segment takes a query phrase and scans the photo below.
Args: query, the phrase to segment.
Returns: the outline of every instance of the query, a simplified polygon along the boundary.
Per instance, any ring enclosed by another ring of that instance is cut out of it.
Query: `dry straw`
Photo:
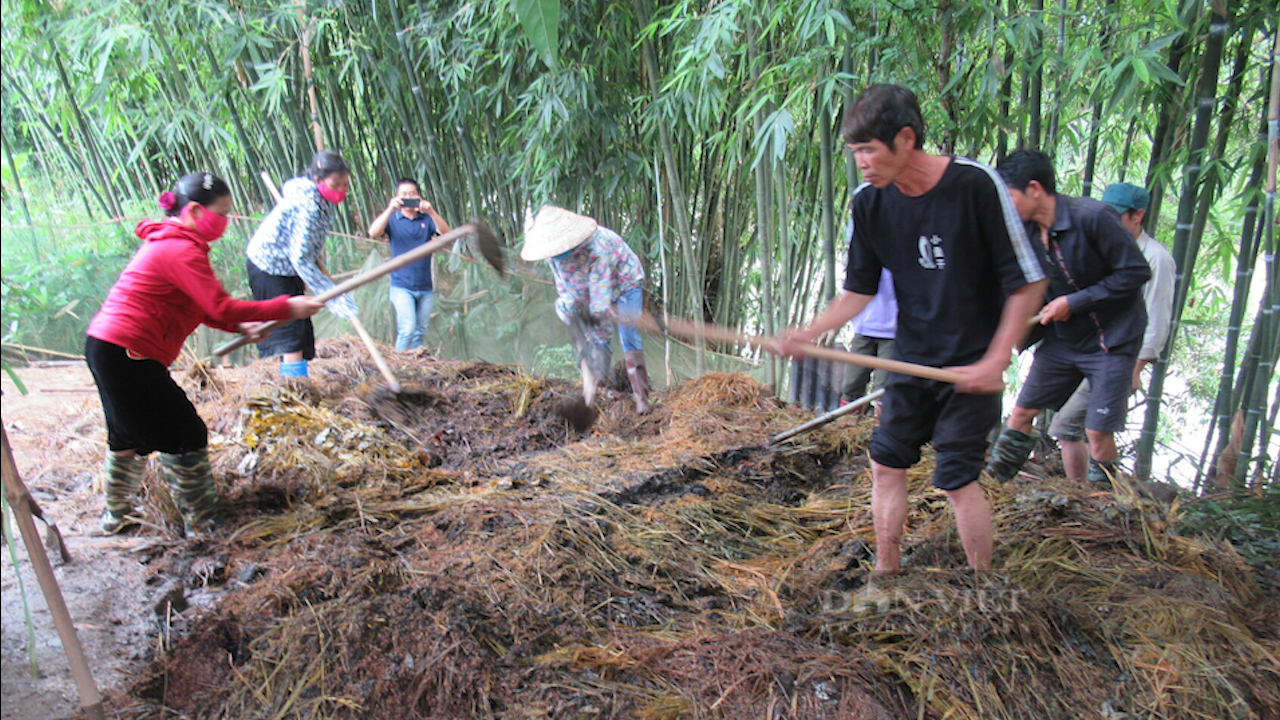
[[[389,354],[398,374],[422,390],[394,416],[362,397],[352,381],[371,377],[346,348],[327,347],[312,388],[262,394],[247,379],[206,400],[206,415],[244,428],[218,449],[223,470],[258,452],[256,469],[231,483],[238,531],[218,543],[232,577],[251,564],[266,571],[257,580],[230,583],[218,608],[200,616],[134,689],[135,712],[160,717],[159,704],[194,717],[436,718],[489,717],[748,718],[1257,718],[1280,716],[1276,600],[1260,590],[1252,570],[1231,548],[1173,534],[1176,510],[1145,501],[1122,481],[1115,489],[1082,487],[1058,478],[988,488],[995,512],[999,572],[978,577],[967,571],[946,499],[928,486],[932,454],[912,473],[905,576],[884,581],[868,575],[873,537],[866,446],[873,420],[841,421],[777,449],[765,445],[769,436],[807,417],[782,407],[761,385],[741,376],[710,375],[675,388],[643,419],[627,411],[628,398],[605,394],[602,421],[587,437],[571,436],[550,409],[574,389],[499,367]],[[273,503],[256,502],[264,488],[277,488]]]

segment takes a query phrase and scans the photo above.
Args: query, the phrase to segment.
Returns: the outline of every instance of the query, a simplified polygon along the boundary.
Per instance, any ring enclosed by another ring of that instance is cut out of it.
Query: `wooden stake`
[[[16,469],[6,431],[0,425],[0,470],[2,474],[5,494],[11,506],[25,545],[69,662],[79,695],[81,708],[90,720],[106,720],[101,697],[52,567],[36,528],[32,508],[34,501]]]

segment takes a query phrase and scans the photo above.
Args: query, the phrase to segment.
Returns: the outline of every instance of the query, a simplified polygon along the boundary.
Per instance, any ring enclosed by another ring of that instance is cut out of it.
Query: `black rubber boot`
[[[1003,483],[1012,480],[1018,473],[1024,465],[1035,445],[1036,440],[1034,435],[1029,435],[1013,429],[1006,427],[1001,433],[991,454],[986,471]]]

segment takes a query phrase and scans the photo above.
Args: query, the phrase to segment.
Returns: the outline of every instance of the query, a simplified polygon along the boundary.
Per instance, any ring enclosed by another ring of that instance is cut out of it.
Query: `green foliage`
[[[544,60],[548,68],[555,70],[558,66],[559,46],[559,26],[560,6],[558,0],[513,0],[514,9],[528,39]]]
[[[20,393],[26,395],[28,392],[20,377],[7,361],[0,360],[0,366],[3,370],[10,378]]]
[[[552,377],[571,378],[580,372],[578,365],[576,353],[570,344],[558,346],[540,345],[536,348],[534,355],[535,360],[531,370],[531,374]]]
[[[1184,535],[1197,535],[1230,542],[1245,556],[1280,568],[1280,488],[1272,486],[1265,489],[1260,495],[1242,494],[1199,498],[1183,506],[1183,515],[1175,528]]]
[[[92,240],[72,243],[48,242],[54,234],[32,230],[41,246],[40,258],[18,252],[26,244],[15,242],[13,253],[5,243],[0,284],[0,323],[5,341],[38,346],[61,352],[78,353],[82,351],[84,331],[130,256],[118,251],[118,242],[110,231]]]

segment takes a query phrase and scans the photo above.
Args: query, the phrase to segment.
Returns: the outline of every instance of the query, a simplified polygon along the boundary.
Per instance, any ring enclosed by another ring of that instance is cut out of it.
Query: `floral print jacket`
[[[583,307],[595,320],[603,319],[606,313],[623,293],[642,286],[645,274],[638,256],[615,232],[600,225],[588,240],[575,249],[564,259],[551,258],[547,261],[552,271],[558,296],[554,307],[562,322],[569,323],[573,314]]]

